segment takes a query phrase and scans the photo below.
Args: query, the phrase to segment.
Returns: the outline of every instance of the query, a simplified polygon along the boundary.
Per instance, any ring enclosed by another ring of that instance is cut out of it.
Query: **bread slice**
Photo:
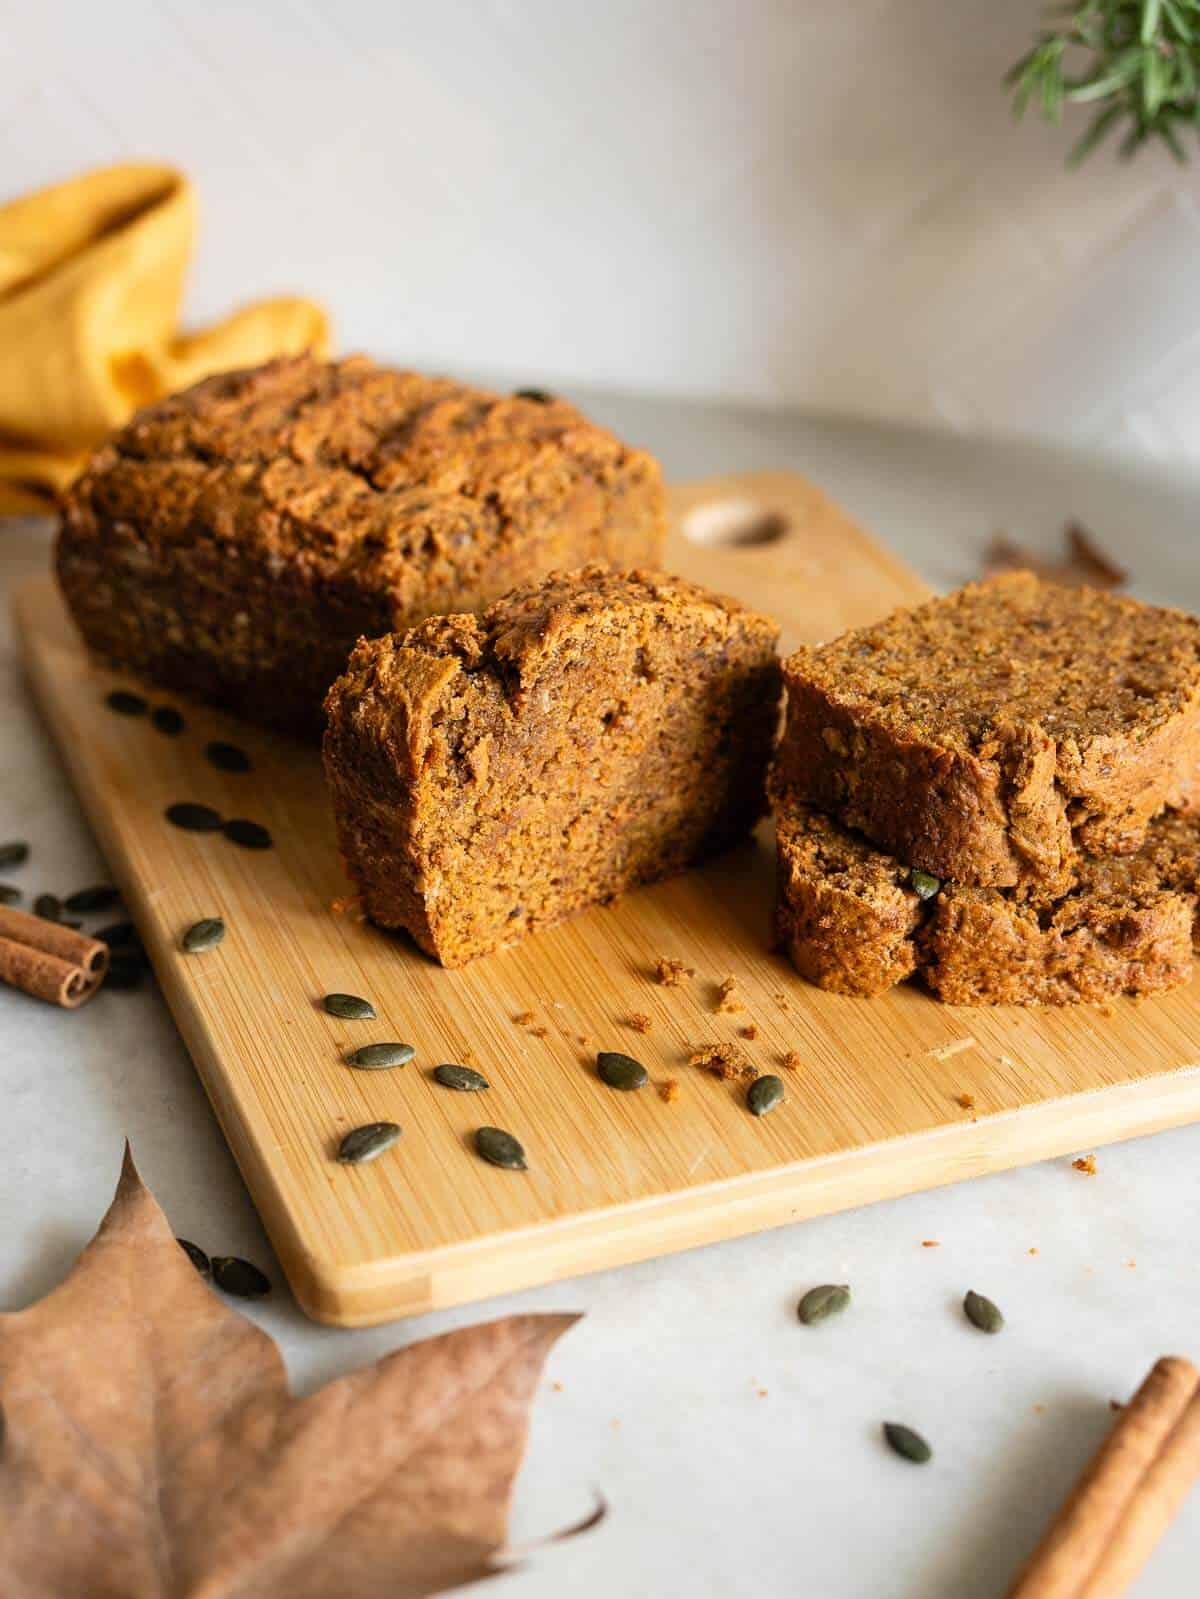
[[[1063,888],[1071,882],[1077,853],[1128,853],[1140,847],[1148,821],[1167,805],[1188,811],[1200,803],[1200,621],[1179,611],[1157,608],[1104,592],[1056,587],[1020,571],[967,587],[816,648],[801,649],[784,663],[789,708],[776,779],[778,786],[834,815],[904,863],[967,885]]]
[[[663,574],[591,566],[512,593],[482,614],[435,618],[401,636],[361,642],[328,697],[325,761],[343,855],[373,920],[406,931],[445,966],[457,966],[635,886],[673,873],[742,837],[765,810],[765,776],[779,714],[780,682],[776,624],[737,603]]]
[[[556,569],[602,560],[621,567],[657,563],[667,525],[659,465],[551,395],[498,395],[460,383],[382,367],[360,356],[326,364],[306,355],[210,378],[143,411],[97,452],[67,498],[56,555],[59,583],[89,649],[112,664],[281,730],[319,739],[324,697],[358,639],[404,629],[432,615],[481,609],[514,587]]]
[[[780,943],[802,975],[826,989],[871,997],[916,974],[945,1002],[957,1004],[1061,1004],[1098,1000],[1121,993],[1152,994],[1181,985],[1191,977],[1197,886],[1200,881],[1200,819],[1169,816],[1152,823],[1142,850],[1134,856],[1081,859],[1069,890],[1060,894],[942,884],[925,900],[914,889],[910,869],[810,806],[784,796],[777,812],[779,883],[777,930]]]

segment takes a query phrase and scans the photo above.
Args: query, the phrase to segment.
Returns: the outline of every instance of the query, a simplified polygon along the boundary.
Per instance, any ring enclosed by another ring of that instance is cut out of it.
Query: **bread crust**
[[[381,367],[360,356],[329,364],[304,356],[206,380],[143,411],[93,458],[65,504],[56,558],[59,583],[88,646],[106,662],[274,727],[312,737],[320,732],[322,698],[358,639],[404,628],[432,614],[480,609],[512,587],[553,569],[597,559],[623,565],[658,561],[666,526],[661,473],[651,456],[629,448],[563,401],[502,396],[456,383]]]

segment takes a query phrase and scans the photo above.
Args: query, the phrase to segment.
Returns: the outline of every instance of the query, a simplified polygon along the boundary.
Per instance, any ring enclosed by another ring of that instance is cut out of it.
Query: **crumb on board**
[[[688,1057],[688,1064],[710,1072],[719,1078],[728,1081],[757,1076],[756,1070],[731,1042],[702,1046],[694,1050]]]
[[[530,1036],[536,1039],[545,1039],[548,1035],[548,1029],[545,1025],[539,1024],[529,1026],[528,1031]]]
[[[774,1001],[781,1009],[786,1011],[789,1008],[787,996],[781,991],[777,991],[772,997]]]
[[[932,1249],[940,1247],[940,1241],[929,1239],[922,1240],[921,1247],[927,1249]]]
[[[648,1034],[653,1026],[652,1019],[647,1013],[636,1012],[629,1015],[628,1022],[629,1027],[639,1034]]]
[[[933,1048],[926,1052],[928,1057],[941,1061],[949,1059],[967,1050],[976,1047],[976,1041],[974,1037],[968,1034],[963,1037]]]
[[[782,1064],[785,1069],[791,1072],[795,1072],[799,1070],[802,1063],[802,1058],[799,1051],[793,1049],[785,1052],[782,1058]]]
[[[1017,1064],[1015,1060],[1006,1054],[1001,1053],[998,1058],[999,1063],[1007,1068],[1015,1068]]]
[[[955,1103],[962,1109],[968,1111],[975,1109],[976,1103],[974,1096],[967,1092],[963,1092],[955,1096]]]
[[[1113,1017],[1116,1013],[1116,1009],[1112,1004],[1107,1001],[1099,1004],[1095,1007],[1099,1015],[1106,1018]]]
[[[524,1010],[514,1015],[511,1019],[516,1026],[527,1027],[534,1021],[534,1015],[532,1011]]]
[[[740,1036],[745,1039],[751,1041],[757,1039],[758,1035],[758,1026],[754,1023],[748,1023],[740,1029]]]
[[[473,1048],[467,1047],[460,1051],[459,1057],[462,1064],[469,1065],[473,1063],[476,1057]]]
[[[362,902],[361,895],[355,894],[335,898],[329,902],[329,909],[334,916],[341,915],[352,910],[360,911],[360,920],[365,918],[365,914],[361,914]]]
[[[586,1048],[590,1045],[592,1041],[589,1035],[581,1033],[577,1035],[577,1041],[580,1046]]]
[[[658,1085],[659,1096],[665,1103],[671,1103],[677,1100],[680,1094],[680,1086],[676,1078],[668,1078]]]
[[[718,986],[715,1011],[720,1014],[734,1014],[742,1011],[744,1007],[737,993],[737,978],[731,975],[723,979]]]
[[[1093,1154],[1076,1158],[1071,1162],[1073,1169],[1089,1176],[1094,1176],[1097,1172],[1097,1167]]]
[[[659,956],[656,961],[654,969],[656,982],[665,987],[681,987],[695,975],[695,970],[676,958]]]

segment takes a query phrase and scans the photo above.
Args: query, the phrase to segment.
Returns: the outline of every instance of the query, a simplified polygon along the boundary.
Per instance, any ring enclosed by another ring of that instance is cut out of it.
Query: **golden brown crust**
[[[1200,796],[1200,622],[1189,616],[1095,590],[1065,589],[1017,572],[977,584],[814,649],[800,650],[785,663],[789,713],[776,782],[864,833],[900,860],[962,883],[1063,887],[1070,881],[1077,852],[1126,853],[1139,848],[1148,821],[1166,805],[1191,810]]]
[[[1200,880],[1200,819],[1169,815],[1151,824],[1143,849],[1133,857],[1083,857],[1066,892],[1055,895],[1040,890],[983,888],[947,884],[923,903],[911,886],[909,868],[802,802],[781,794],[776,798],[779,869],[778,934],[798,971],[820,986],[844,993],[873,996],[911,975],[918,975],[945,1002],[959,1004],[1059,1004],[1098,1000],[1120,993],[1151,994],[1177,986],[1191,978],[1196,895]]]
[[[325,758],[343,855],[373,918],[386,927],[402,927],[443,964],[458,965],[631,887],[668,874],[740,838],[764,810],[764,779],[775,728],[780,687],[774,622],[690,584],[649,571],[619,573],[594,565],[509,595],[479,616],[435,618],[402,635],[360,643],[329,695]]]
[[[141,413],[94,457],[66,506],[57,557],[60,583],[88,645],[112,662],[275,726],[311,733],[320,727],[320,701],[358,638],[402,629],[431,614],[476,609],[552,568],[597,559],[625,565],[658,559],[666,521],[660,471],[653,460],[590,423],[566,402],[495,395],[452,382],[384,368],[360,357],[329,364],[302,357],[212,378]]]

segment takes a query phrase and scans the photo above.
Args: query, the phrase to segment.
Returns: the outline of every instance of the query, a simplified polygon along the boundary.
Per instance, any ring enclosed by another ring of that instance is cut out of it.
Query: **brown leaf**
[[[548,1348],[576,1318],[569,1315],[517,1316],[457,1331],[396,1352],[301,1399],[292,1398],[275,1343],[203,1284],[127,1153],[115,1199],[95,1238],[61,1286],[28,1310],[0,1315],[0,1552],[5,1599],[306,1599],[413,1599],[485,1575],[503,1541],[512,1482],[525,1444],[528,1406]]]
[[[1000,533],[996,534],[985,552],[984,565],[988,572],[1011,570],[1029,570],[1044,580],[1070,585],[1086,585],[1103,588],[1120,588],[1128,582],[1129,574],[1102,551],[1091,534],[1080,522],[1073,520],[1066,524],[1063,531],[1065,554],[1061,562],[1045,561]]]

